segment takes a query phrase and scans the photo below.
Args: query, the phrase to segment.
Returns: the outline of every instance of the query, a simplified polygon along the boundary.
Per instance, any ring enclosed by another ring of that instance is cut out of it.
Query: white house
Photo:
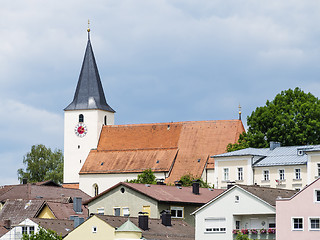
[[[220,240],[232,240],[235,236],[234,232],[243,231],[248,231],[249,236],[254,239],[256,238],[263,239],[275,239],[275,227],[276,220],[275,218],[276,212],[275,206],[277,197],[290,197],[296,193],[296,191],[255,186],[235,185],[226,191],[210,201],[202,207],[192,213],[195,217],[195,240],[202,240],[213,239]]]

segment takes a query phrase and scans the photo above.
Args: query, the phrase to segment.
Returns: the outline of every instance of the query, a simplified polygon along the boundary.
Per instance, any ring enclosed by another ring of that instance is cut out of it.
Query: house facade
[[[191,214],[195,215],[195,240],[201,240],[212,239],[231,240],[236,237],[236,233],[241,232],[248,233],[251,239],[275,239],[276,216],[275,201],[278,196],[292,196],[296,191],[253,186],[235,185],[206,204]]]
[[[161,185],[138,184],[132,183],[120,183],[96,196],[83,204],[88,204],[89,214],[99,214],[119,216],[124,216],[137,217],[139,212],[146,212],[150,218],[155,218],[159,219],[162,211],[167,210],[171,211],[172,217],[174,219],[183,220],[192,225],[194,225],[194,217],[190,215],[190,214],[210,200],[223,192],[225,190],[201,188],[199,190],[199,194],[195,194],[192,187],[171,186]]]
[[[261,186],[288,189],[293,189],[300,190],[320,175],[320,145],[308,146],[298,146],[280,147],[280,145],[276,143],[271,143],[270,148],[261,149],[249,148],[214,156],[215,162],[215,186],[222,188],[226,188],[229,182],[248,185],[257,184]]]
[[[278,199],[276,203],[276,210],[277,218],[276,222],[278,230],[276,234],[278,240],[294,239],[305,240],[314,239],[318,239],[320,235],[320,177],[313,182],[298,193],[292,197],[287,199]]]

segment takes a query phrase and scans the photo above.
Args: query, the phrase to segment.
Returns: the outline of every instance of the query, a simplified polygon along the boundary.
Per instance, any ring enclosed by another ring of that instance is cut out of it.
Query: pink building
[[[320,178],[319,178],[313,182],[302,190],[292,197],[288,199],[278,199],[276,202],[276,227],[277,225],[276,239],[279,240],[296,239],[303,240],[320,239]]]

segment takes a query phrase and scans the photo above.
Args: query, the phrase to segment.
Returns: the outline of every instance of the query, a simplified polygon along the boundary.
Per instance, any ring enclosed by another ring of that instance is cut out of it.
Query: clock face
[[[76,125],[75,130],[75,134],[80,137],[84,137],[85,136],[87,132],[87,128],[85,124],[81,123],[80,123]]]

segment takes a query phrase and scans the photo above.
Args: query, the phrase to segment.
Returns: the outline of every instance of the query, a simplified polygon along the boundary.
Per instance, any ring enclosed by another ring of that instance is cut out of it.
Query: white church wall
[[[98,187],[99,193],[100,193],[106,190],[120,182],[124,182],[127,180],[131,180],[136,179],[139,173],[124,173],[120,174],[81,174],[80,177],[79,188],[86,193],[91,196],[94,196],[95,191],[93,186],[97,185]],[[158,173],[154,173],[157,179],[165,179],[166,173],[164,172],[160,172]]]

